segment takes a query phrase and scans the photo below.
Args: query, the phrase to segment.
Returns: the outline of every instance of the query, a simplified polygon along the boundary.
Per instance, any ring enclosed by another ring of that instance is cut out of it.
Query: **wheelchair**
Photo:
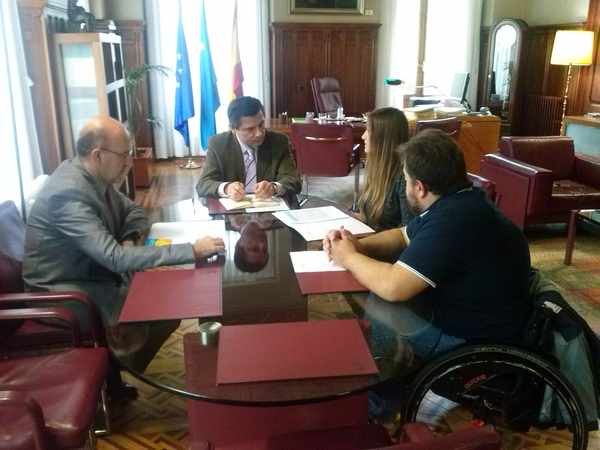
[[[470,420],[476,423],[493,425],[502,435],[507,447],[515,446],[508,443],[508,439],[521,441],[519,448],[530,446],[535,447],[549,444],[540,441],[541,437],[550,437],[554,445],[559,441],[561,447],[582,450],[587,448],[589,430],[598,429],[598,372],[593,368],[598,349],[597,339],[593,344],[594,351],[586,353],[593,380],[586,394],[586,402],[582,402],[581,387],[577,388],[561,370],[559,361],[548,350],[548,343],[557,328],[547,313],[540,314],[543,304],[534,302],[532,316],[525,331],[522,346],[475,343],[467,343],[433,358],[420,367],[407,378],[404,406],[401,416],[404,423],[419,421],[426,423],[441,432],[447,431],[453,416],[461,421]],[[582,321],[566,302],[562,300],[565,309]],[[544,434],[540,435],[536,430],[544,430]],[[562,298],[558,292],[554,292],[558,297]]]

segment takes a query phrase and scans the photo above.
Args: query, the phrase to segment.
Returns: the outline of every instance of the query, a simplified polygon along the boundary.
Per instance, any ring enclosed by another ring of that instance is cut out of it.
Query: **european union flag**
[[[219,108],[220,104],[216,78],[212,61],[205,16],[204,0],[201,0],[200,23],[200,36],[201,42],[200,65],[201,91],[201,102],[200,125],[201,145],[203,149],[207,148],[209,138],[216,133],[215,111]]]
[[[177,45],[176,80],[175,110],[174,127],[183,137],[188,148],[190,148],[190,141],[188,125],[188,119],[195,115],[193,100],[193,95],[190,72],[187,48],[181,17],[179,19]]]

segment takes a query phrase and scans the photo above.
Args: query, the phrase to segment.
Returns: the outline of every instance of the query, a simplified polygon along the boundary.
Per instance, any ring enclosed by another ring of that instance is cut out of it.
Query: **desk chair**
[[[336,112],[338,107],[342,107],[341,91],[339,82],[336,78],[326,77],[324,78],[312,78],[310,82],[313,95],[315,109],[317,113],[327,113]]]
[[[416,133],[428,128],[432,128],[441,130],[450,136],[456,141],[458,139],[461,127],[461,123],[455,116],[450,118],[443,119],[425,120],[420,120],[416,122]]]
[[[356,167],[354,183],[353,202],[352,209],[356,208],[359,188],[360,166],[358,145],[354,145],[352,127],[348,125],[308,123],[293,123],[291,127],[292,141],[295,151],[296,161],[299,173],[303,176],[306,187],[305,199],[308,195],[309,188],[308,181],[308,176],[330,177],[340,177],[347,176],[354,167]]]

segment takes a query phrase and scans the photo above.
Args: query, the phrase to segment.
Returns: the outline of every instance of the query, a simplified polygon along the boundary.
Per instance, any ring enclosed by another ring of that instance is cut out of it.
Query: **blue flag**
[[[200,11],[200,38],[201,42],[200,65],[201,93],[201,101],[200,124],[201,145],[203,149],[207,148],[208,143],[208,139],[216,133],[216,128],[215,113],[220,105],[217,83],[211,56],[205,14],[204,0],[201,0]]]
[[[188,148],[190,147],[190,141],[188,123],[188,119],[195,115],[193,100],[193,94],[191,80],[187,48],[181,17],[179,19],[177,43],[176,81],[175,110],[174,127],[183,137]]]

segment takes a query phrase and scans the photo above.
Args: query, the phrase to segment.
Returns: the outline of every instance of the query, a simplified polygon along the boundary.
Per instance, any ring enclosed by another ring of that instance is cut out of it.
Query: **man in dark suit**
[[[242,199],[246,193],[254,193],[260,198],[269,198],[273,196],[286,196],[290,194],[297,193],[301,190],[301,182],[291,155],[289,139],[285,135],[265,129],[264,107],[259,100],[251,97],[241,97],[232,101],[227,109],[231,130],[210,138],[202,175],[196,189],[200,196],[228,197],[237,201]]]

